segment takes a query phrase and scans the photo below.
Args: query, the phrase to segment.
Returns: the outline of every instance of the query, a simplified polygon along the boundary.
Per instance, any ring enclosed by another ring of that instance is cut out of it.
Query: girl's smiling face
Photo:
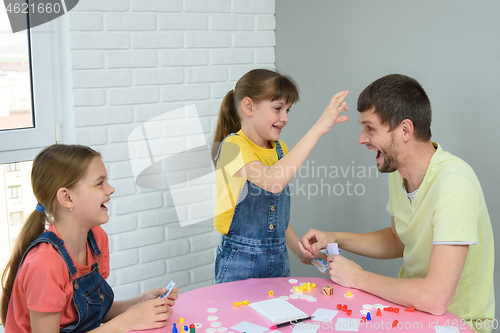
[[[72,212],[79,219],[90,224],[90,227],[106,223],[109,219],[107,206],[109,202],[111,194],[116,190],[107,182],[107,173],[104,165],[100,157],[93,157],[84,175],[80,178],[71,191],[71,195],[74,205]]]
[[[292,103],[286,103],[286,99],[279,99],[281,100],[269,101],[263,101],[253,106],[251,120],[256,134],[256,138],[251,138],[254,143],[264,148],[271,148],[269,141],[275,141],[279,140],[282,129],[289,121],[288,113],[291,107]]]

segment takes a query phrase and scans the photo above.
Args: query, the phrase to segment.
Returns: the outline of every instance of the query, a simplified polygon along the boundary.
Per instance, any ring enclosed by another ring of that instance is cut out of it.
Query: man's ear
[[[401,124],[402,125],[401,128],[404,142],[408,142],[413,135],[414,131],[414,129],[413,122],[409,119],[404,119]]]
[[[58,202],[64,207],[68,209],[73,209],[74,207],[74,203],[72,199],[70,190],[66,188],[61,188],[57,191],[57,195],[56,197]]]
[[[242,109],[245,114],[246,115],[250,117],[253,116],[253,110],[254,104],[250,97],[245,97],[241,102]]]

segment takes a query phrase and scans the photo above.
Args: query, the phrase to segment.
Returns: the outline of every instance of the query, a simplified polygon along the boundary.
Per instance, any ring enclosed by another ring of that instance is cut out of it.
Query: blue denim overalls
[[[217,256],[215,264],[215,283],[220,283],[255,278],[282,277],[290,276],[290,267],[286,243],[285,231],[287,230],[290,216],[290,195],[288,185],[279,193],[275,194],[262,189],[247,180],[244,185],[249,191],[243,199],[239,198],[227,235],[221,235],[221,242],[217,249]],[[281,159],[284,155],[279,141],[275,141],[278,159]],[[244,187],[241,193],[245,193],[246,189]]]
[[[113,291],[99,272],[99,266],[97,262],[93,264],[91,272],[80,277],[72,280],[73,286],[73,304],[75,305],[78,315],[78,321],[60,330],[60,332],[75,332],[73,333],[87,332],[100,326],[102,321],[112,305],[114,297]],[[42,242],[46,242],[50,244],[57,250],[64,260],[68,269],[70,279],[75,275],[77,271],[70,256],[67,251],[63,240],[58,238],[56,234],[50,231],[46,231],[30,244],[24,254],[20,264],[21,265],[27,253],[37,244]],[[93,234],[92,229],[88,231],[87,242],[92,253],[99,258],[101,254]]]

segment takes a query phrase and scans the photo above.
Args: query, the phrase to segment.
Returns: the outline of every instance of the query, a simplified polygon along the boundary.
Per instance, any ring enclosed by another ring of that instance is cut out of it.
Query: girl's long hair
[[[34,159],[31,175],[31,182],[34,195],[40,205],[44,207],[46,211],[42,212],[34,210],[29,216],[24,224],[16,241],[11,255],[3,272],[1,280],[2,290],[0,309],[0,319],[3,326],[5,325],[9,303],[16,275],[22,258],[29,245],[40,235],[44,232],[50,220],[54,218],[57,192],[61,188],[71,188],[80,178],[85,172],[92,158],[101,155],[89,147],[78,145],[74,145],[54,144],[43,149]]]
[[[228,92],[224,98],[219,111],[219,115],[213,141],[211,155],[215,165],[216,164],[215,157],[217,154],[220,144],[227,135],[238,132],[241,128],[241,119],[239,114],[238,107],[243,98],[248,97],[257,104],[263,101],[272,101],[285,99],[287,104],[293,104],[299,100],[299,94],[298,89],[294,81],[289,77],[267,69],[254,69],[242,76],[236,84],[235,89]]]

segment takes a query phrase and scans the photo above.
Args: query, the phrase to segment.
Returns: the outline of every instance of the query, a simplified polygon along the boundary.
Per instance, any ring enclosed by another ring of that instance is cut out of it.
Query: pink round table
[[[234,302],[241,302],[247,300],[251,303],[283,296],[289,297],[287,301],[303,311],[308,315],[312,315],[318,308],[334,310],[339,312],[330,323],[311,320],[302,322],[297,327],[306,328],[317,327],[317,332],[338,331],[355,331],[353,326],[341,326],[340,322],[351,319],[361,322],[363,306],[372,305],[399,308],[399,313],[391,312],[381,309],[381,316],[376,316],[377,308],[371,308],[371,320],[358,326],[358,332],[382,332],[396,329],[412,332],[436,332],[435,326],[456,326],[459,332],[474,332],[466,323],[448,311],[442,316],[436,316],[420,311],[409,312],[403,307],[362,291],[342,287],[325,278],[301,277],[303,278],[278,278],[252,279],[221,284],[206,287],[180,294],[173,309],[173,313],[164,328],[150,330],[146,332],[172,332],[173,323],[177,323],[178,333],[182,333],[179,326],[197,324],[196,333],[241,333],[231,327],[244,321],[269,328],[272,324],[247,305],[234,306]],[[306,298],[291,298],[293,287],[307,282],[315,283],[316,287],[308,291],[304,291],[302,295],[309,295],[317,300],[311,301]],[[331,285],[334,289],[333,295],[329,296],[324,295],[322,291],[325,285]],[[289,333],[294,330],[294,324],[276,329],[282,333]],[[338,304],[346,305],[352,311],[351,315],[337,308]],[[353,296],[349,298],[344,295],[350,291]],[[398,322],[397,327],[391,327],[396,319]],[[179,324],[179,318],[184,318],[184,324]],[[290,279],[297,279],[296,283],[289,282]],[[268,295],[273,290],[273,296]]]

